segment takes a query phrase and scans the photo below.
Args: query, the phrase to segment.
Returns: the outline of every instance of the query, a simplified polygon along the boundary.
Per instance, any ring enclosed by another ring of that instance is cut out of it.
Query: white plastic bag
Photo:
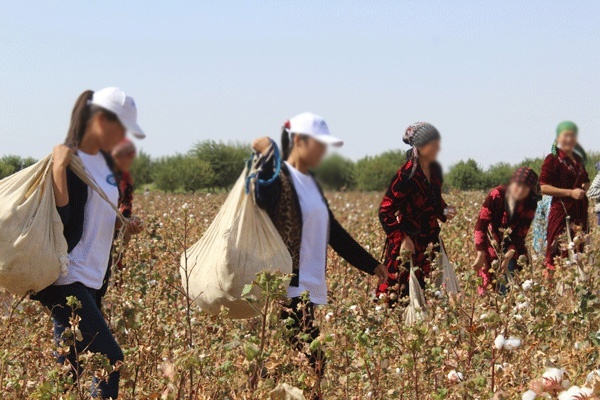
[[[410,265],[409,282],[409,304],[405,311],[405,323],[408,325],[412,325],[418,321],[423,320],[427,314],[425,297],[419,281],[414,272],[414,267],[411,259]]]
[[[0,286],[12,293],[19,296],[40,291],[55,282],[61,273],[66,273],[68,264],[68,247],[63,232],[64,228],[56,208],[52,178],[52,157],[49,155],[35,164],[0,181]],[[94,190],[106,201],[112,204],[100,188],[88,176],[80,159],[74,154],[70,164],[71,170],[85,183]],[[125,221],[114,204],[113,206],[119,217]]]
[[[214,315],[219,314],[223,306],[228,309],[227,317],[236,319],[249,318],[257,315],[256,310],[241,296],[244,286],[252,282],[260,271],[279,271],[284,274],[292,274],[292,257],[267,213],[255,204],[255,180],[251,180],[248,195],[246,191],[247,177],[255,173],[262,160],[256,160],[252,166],[246,168],[237,181],[215,219],[199,241],[186,251],[181,258],[181,272],[183,286],[189,296],[205,311]]]
[[[438,283],[438,287],[443,288],[447,294],[455,294],[460,292],[460,287],[458,279],[455,272],[455,265],[449,261],[443,242],[441,242],[440,247],[440,256],[439,254],[442,270],[442,276]]]

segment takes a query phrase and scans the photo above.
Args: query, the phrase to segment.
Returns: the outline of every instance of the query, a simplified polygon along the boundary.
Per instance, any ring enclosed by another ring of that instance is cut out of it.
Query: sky
[[[206,139],[248,142],[254,137],[268,135],[278,138],[284,120],[308,110],[324,116],[333,134],[346,140],[339,153],[353,159],[407,146],[401,140],[405,128],[412,122],[427,121],[437,126],[443,137],[441,160],[446,166],[471,157],[484,166],[499,162],[517,163],[526,157],[540,157],[549,152],[557,123],[567,118],[578,122],[581,142],[588,150],[600,150],[600,2],[596,0],[550,1],[521,0],[317,1],[105,1],[101,2],[0,1],[0,153],[42,157],[64,139],[74,101],[83,90],[119,86],[136,99],[140,124],[149,137],[136,145],[154,156],[186,152],[194,143]]]

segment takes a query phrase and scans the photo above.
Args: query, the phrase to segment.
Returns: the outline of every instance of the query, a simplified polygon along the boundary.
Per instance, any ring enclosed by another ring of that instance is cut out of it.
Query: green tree
[[[359,160],[356,164],[356,180],[358,189],[364,191],[381,191],[385,190],[400,167],[405,163],[406,159],[405,153],[401,150],[388,151],[376,156],[368,156]]]
[[[508,183],[515,169],[515,167],[510,164],[501,162],[493,165],[485,172],[485,185],[489,188],[499,185]]]
[[[34,164],[37,160],[31,157],[27,157],[23,158],[19,156],[15,155],[7,155],[0,158],[0,180],[10,175],[28,167]]]
[[[353,161],[338,154],[333,154],[325,159],[320,166],[316,169],[315,173],[318,179],[327,190],[347,190],[352,189],[356,186],[355,173],[355,165]]]
[[[446,176],[446,180],[451,187],[462,190],[486,190],[487,184],[484,173],[475,160],[470,159],[466,161],[461,161],[450,168],[449,172]]]
[[[515,167],[515,169],[518,167],[522,166],[526,166],[533,169],[535,171],[539,174],[541,171],[541,167],[543,163],[544,159],[540,158],[527,158],[524,160]]]
[[[178,174],[181,170],[178,165],[182,164],[184,155],[179,155],[163,157],[153,163],[152,176],[154,182],[157,188],[160,190],[168,192],[176,192],[181,186],[181,178]]]
[[[189,192],[195,192],[199,190],[211,187],[214,181],[214,172],[210,164],[192,155],[189,155],[184,157],[178,165],[181,183],[184,191]]]
[[[140,151],[135,158],[131,169],[131,173],[136,187],[140,187],[152,183],[153,178],[152,173],[153,167],[153,162],[149,154],[145,153],[144,151]]]
[[[192,192],[211,187],[214,181],[214,172],[209,164],[199,159],[193,155],[184,155],[178,154],[173,156],[162,157],[153,163],[153,179],[156,186],[159,190],[170,192],[184,191],[185,192]]]
[[[234,184],[241,173],[244,167],[245,160],[248,159],[251,153],[250,146],[246,144],[234,143],[227,144],[210,140],[197,143],[192,149],[190,154],[207,163],[211,166],[214,173],[214,181],[212,187],[229,188]]]

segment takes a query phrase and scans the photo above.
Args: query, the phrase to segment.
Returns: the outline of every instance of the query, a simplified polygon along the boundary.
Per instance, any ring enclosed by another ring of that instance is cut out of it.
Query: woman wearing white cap
[[[96,292],[102,287],[109,260],[115,227],[116,214],[112,207],[75,175],[69,167],[72,154],[76,152],[83,163],[87,172],[103,190],[113,204],[117,204],[119,194],[116,181],[110,167],[110,152],[124,137],[127,130],[140,139],[146,136],[136,123],[137,113],[134,100],[118,88],[107,88],[97,92],[85,91],[79,97],[73,109],[70,126],[65,143],[54,148],[52,173],[56,205],[62,221],[69,254],[68,271],[51,286],[38,293],[35,297],[51,310],[54,324],[55,340],[59,343],[64,342],[63,334],[70,325],[71,307],[67,303],[67,297],[76,297],[81,305],[75,311],[80,317],[79,328],[82,335],[75,341],[76,347],[71,349],[67,357],[60,357],[59,361],[70,365],[74,378],[79,368],[76,355],[86,350],[104,355],[116,369],[104,380],[94,383],[93,396],[116,399],[118,395],[119,376],[118,365],[123,361],[123,354],[96,303]]]
[[[271,159],[263,166],[260,178],[269,184],[260,187],[257,191],[257,203],[267,211],[292,255],[294,274],[287,293],[291,300],[287,310],[283,314],[284,319],[291,318],[294,322],[292,329],[291,342],[300,350],[305,346],[300,337],[307,333],[312,340],[319,336],[319,329],[314,324],[313,317],[314,305],[327,304],[326,266],[327,246],[328,244],[340,255],[355,267],[372,275],[376,275],[382,284],[387,277],[386,269],[356,242],[337,221],[330,209],[321,189],[309,170],[317,167],[327,152],[327,145],[340,146],[344,143],[339,139],[332,136],[325,121],[320,117],[311,113],[303,113],[287,121],[283,128],[281,143],[282,159],[280,175],[273,176],[277,160]],[[253,149],[260,154],[266,154],[274,143],[270,138],[264,137],[253,141]],[[320,377],[323,371],[324,358],[322,352],[313,352],[310,356],[311,363]],[[304,292],[308,292],[308,299],[302,298]]]

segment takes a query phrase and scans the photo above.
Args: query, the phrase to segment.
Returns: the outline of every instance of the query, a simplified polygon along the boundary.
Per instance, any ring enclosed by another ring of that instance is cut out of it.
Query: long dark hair
[[[281,137],[281,148],[282,160],[286,160],[289,158],[293,144],[292,140],[290,138],[290,133],[288,132],[288,128],[285,124],[282,128]]]
[[[119,118],[112,112],[98,106],[90,104],[94,93],[92,90],[86,90],[77,99],[72,112],[70,125],[68,131],[65,141],[65,145],[75,149],[78,148],[85,134],[90,118],[98,112],[102,112],[107,119],[113,121]]]

